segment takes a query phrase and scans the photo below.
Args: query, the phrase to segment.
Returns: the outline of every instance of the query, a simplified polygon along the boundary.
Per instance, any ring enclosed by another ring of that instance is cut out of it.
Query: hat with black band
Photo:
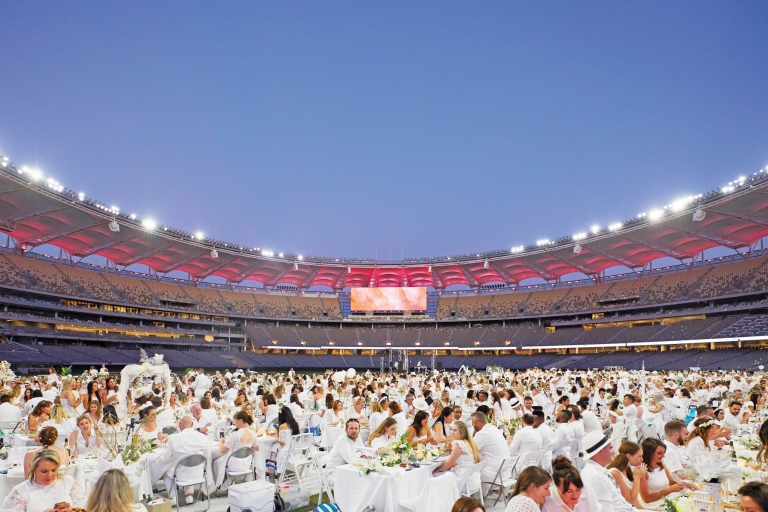
[[[596,454],[611,443],[610,438],[606,437],[601,431],[594,431],[587,434],[583,439],[582,444],[584,448],[584,459],[591,459]]]

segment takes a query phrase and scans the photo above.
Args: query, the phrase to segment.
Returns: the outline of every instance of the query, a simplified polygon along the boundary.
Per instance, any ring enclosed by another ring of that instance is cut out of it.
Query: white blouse
[[[521,495],[517,495],[510,499],[504,512],[541,512],[541,508],[539,506],[534,500],[527,496]]]
[[[86,504],[85,489],[70,476],[64,476],[51,484],[46,486],[27,480],[15,486],[3,503],[2,509],[17,512],[42,512],[46,510],[53,509],[55,504],[63,502],[69,503],[72,508],[84,508]]]

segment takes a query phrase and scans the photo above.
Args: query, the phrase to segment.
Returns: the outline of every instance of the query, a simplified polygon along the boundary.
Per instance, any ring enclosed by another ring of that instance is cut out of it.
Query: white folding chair
[[[535,466],[539,464],[539,460],[541,456],[541,449],[536,451],[528,452],[522,455],[519,459],[514,469],[514,474],[518,475],[526,468],[531,466]]]
[[[242,476],[252,475],[253,479],[256,480],[255,469],[253,463],[254,450],[251,447],[248,446],[242,447],[230,453],[225,464],[226,474],[232,481],[235,478]],[[249,461],[248,468],[243,470],[233,470],[229,467],[229,463],[233,458],[242,460],[245,459]]]
[[[512,479],[512,473],[519,459],[519,456],[514,456],[503,459],[493,479],[489,481],[483,481],[481,478],[481,488],[483,484],[488,485],[488,489],[484,495],[484,499],[487,499],[489,494],[495,490],[499,490],[499,494],[494,502],[494,507],[498,502],[499,498],[503,496],[506,497],[507,490],[514,485],[514,479]]]
[[[471,476],[476,473],[481,473],[486,464],[486,461],[482,461],[477,463],[468,471],[463,475],[458,484],[459,493],[463,496],[471,497],[475,492],[478,493],[481,503],[484,503],[482,488],[482,483],[478,490],[469,490],[469,480]]]
[[[399,503],[400,507],[413,511],[450,512],[454,504],[460,497],[455,476],[452,472],[446,472],[437,477],[428,479],[425,486],[419,494],[415,496],[407,498]]]
[[[171,488],[176,491],[176,507],[178,512],[180,499],[179,492],[179,487],[189,487],[199,485],[202,493],[202,485],[205,485],[205,492],[207,500],[206,512],[210,507],[210,496],[207,484],[207,460],[203,455],[195,454],[191,454],[183,457],[174,468]],[[202,465],[202,474],[200,478],[193,477],[193,478],[182,480],[177,479],[177,472],[180,467],[189,468],[196,468]]]

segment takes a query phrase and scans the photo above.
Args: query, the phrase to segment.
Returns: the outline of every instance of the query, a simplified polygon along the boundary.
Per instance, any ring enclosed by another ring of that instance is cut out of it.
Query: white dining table
[[[363,468],[352,465],[344,465],[336,468],[334,479],[334,497],[342,512],[358,512],[371,505],[377,512],[405,512],[409,510],[400,506],[400,502],[408,498],[418,495],[425,486],[432,473],[439,466],[438,462],[406,470],[399,467],[389,468],[383,467],[376,473],[364,474]]]

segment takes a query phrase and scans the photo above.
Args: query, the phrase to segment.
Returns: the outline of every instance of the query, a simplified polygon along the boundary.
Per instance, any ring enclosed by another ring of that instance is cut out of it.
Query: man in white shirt
[[[4,392],[0,397],[0,424],[2,424],[2,429],[13,429],[17,423],[21,421],[21,412],[20,408],[12,404],[10,395]]]
[[[190,409],[192,414],[191,419],[193,423],[192,426],[194,430],[203,434],[210,439],[215,439],[215,434],[217,426],[212,424],[214,423],[203,414],[203,409],[199,403],[193,403]]]
[[[534,421],[534,416],[529,414],[522,415],[522,428],[518,428],[513,437],[507,434],[507,440],[510,444],[509,451],[510,455],[514,457],[519,456],[523,454],[541,450],[542,444],[542,439],[540,435],[533,427]]]
[[[729,407],[724,413],[724,417],[720,426],[728,428],[734,433],[738,433],[742,422],[742,417],[743,413],[741,412],[742,404],[736,401],[731,401]]]
[[[339,437],[331,451],[325,467],[330,486],[333,487],[335,479],[335,471],[338,466],[352,463],[357,458],[370,458],[360,452],[364,447],[363,441],[359,438],[360,428],[359,423],[356,419],[351,419],[346,422],[346,435]]]
[[[583,426],[585,434],[595,431],[603,431],[602,426],[599,419],[596,414],[588,409],[589,401],[585,399],[578,402],[581,412]]]
[[[58,387],[56,383],[46,383],[44,387],[44,391],[42,391],[43,397],[44,399],[49,401],[54,402],[55,398],[59,395]]]
[[[203,455],[207,460],[207,464],[210,464],[210,457],[209,438],[193,429],[193,421],[191,417],[183,416],[179,423],[180,432],[168,438],[167,445],[160,457],[157,464],[150,464],[150,477],[153,482],[163,476],[172,501],[176,500],[176,490],[172,485],[173,472],[181,459],[187,455],[196,454]],[[202,466],[192,468],[180,467],[176,473],[177,480],[196,480],[202,477]],[[193,487],[184,488],[187,504],[193,503]],[[208,488],[212,489],[213,481],[209,467],[208,476]]]
[[[681,480],[691,479],[692,475],[690,469],[692,465],[685,444],[689,432],[684,422],[676,419],[665,423],[664,430],[666,438],[664,442],[667,448],[663,460],[664,466],[676,479]]]
[[[552,450],[552,446],[554,442],[554,433],[545,420],[546,417],[544,412],[540,409],[534,409],[533,413],[534,419],[534,428],[541,438],[542,439],[541,452],[542,450],[541,467],[551,473]]]
[[[211,386],[211,380],[208,376],[203,373],[202,368],[195,378],[194,382],[189,386],[194,389],[196,397],[200,397],[204,396],[205,392],[209,390]]]
[[[487,422],[487,417],[484,413],[475,411],[471,417],[471,422],[474,429],[474,440],[481,455],[481,459],[487,462],[482,472],[481,477],[482,481],[492,481],[498,471],[502,461],[509,457],[509,448],[503,434],[497,427]]]
[[[583,439],[584,453],[584,458],[587,459],[585,466],[581,472],[581,477],[584,485],[591,488],[602,506],[602,512],[631,512],[635,510],[624,498],[618,485],[605,468],[613,459],[613,449],[609,438],[604,436],[602,432],[591,432]]]
[[[565,456],[572,460],[572,447],[574,440],[574,433],[569,423],[573,415],[567,410],[562,410],[557,414],[556,419],[558,426],[554,434],[554,438],[552,448],[552,455],[553,459],[559,456]]]

